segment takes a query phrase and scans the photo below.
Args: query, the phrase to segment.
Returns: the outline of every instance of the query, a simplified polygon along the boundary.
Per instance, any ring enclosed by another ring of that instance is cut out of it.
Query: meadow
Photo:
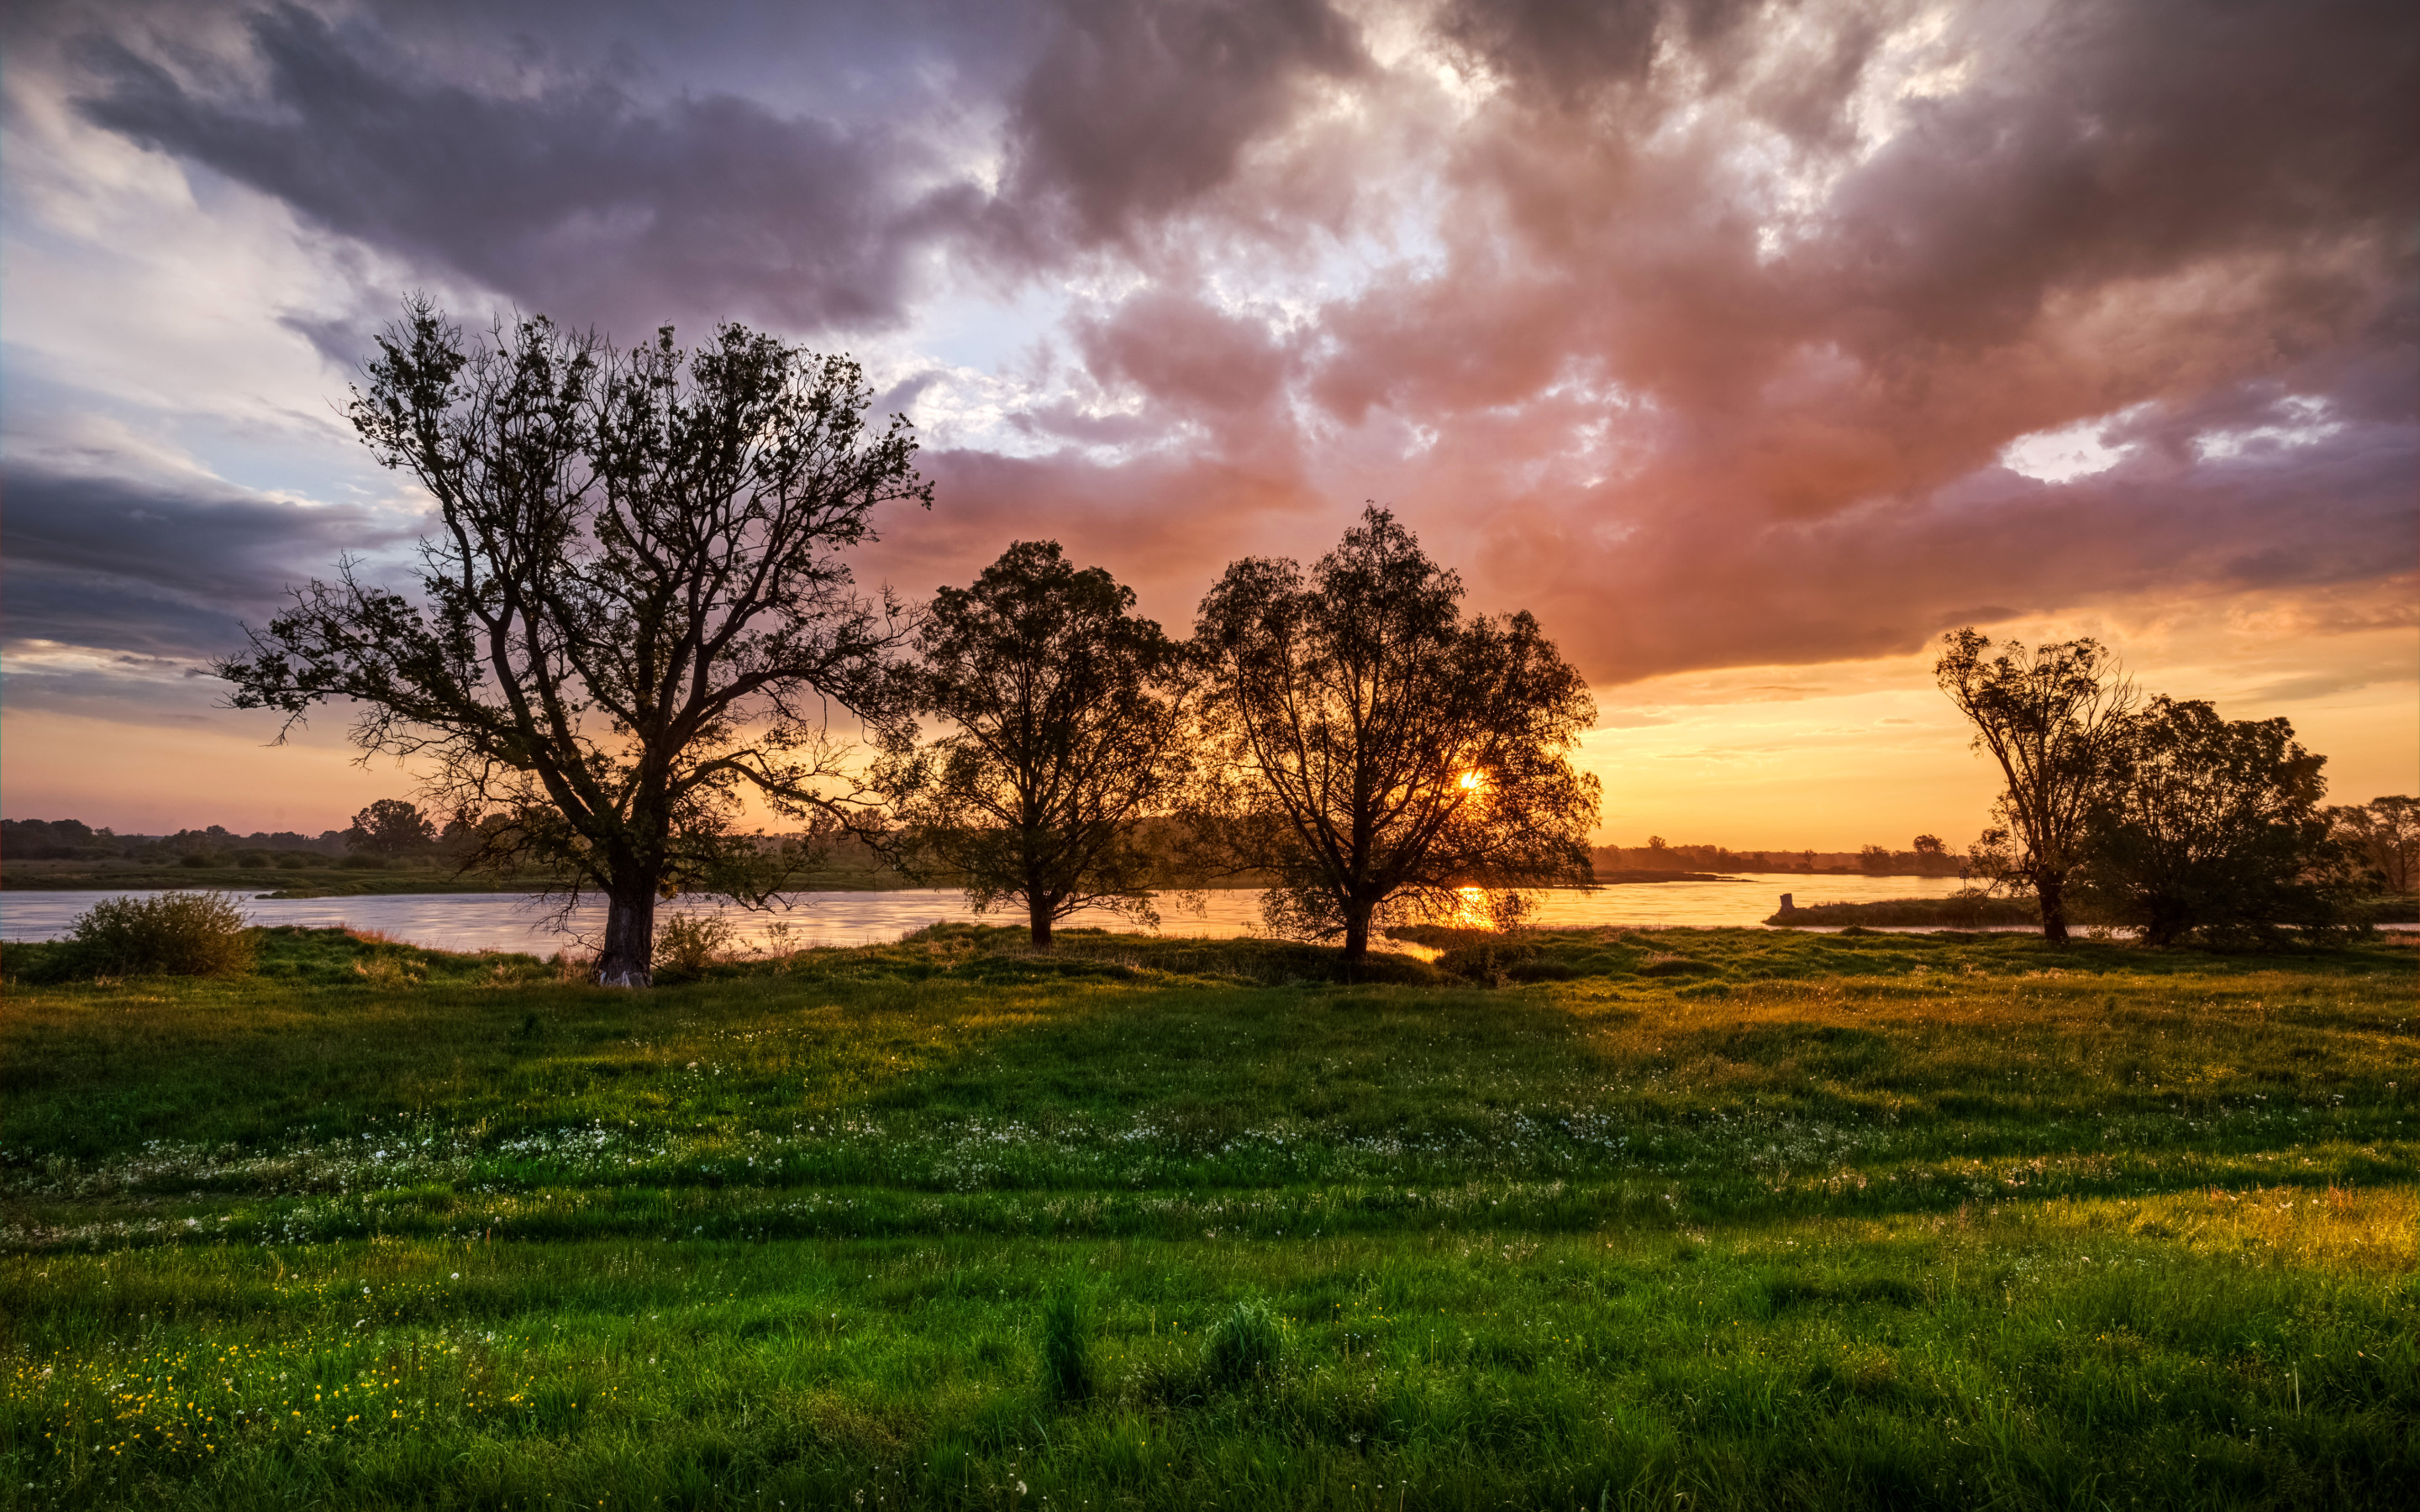
[[[1039,958],[1011,931],[952,925],[886,946],[710,965],[646,995],[591,988],[528,956],[442,954],[333,931],[267,930],[252,978],[46,983],[57,948],[8,946],[0,1091],[0,1507],[2242,1506],[2407,1505],[2420,1476],[2420,950],[2391,937],[2324,952],[2237,957],[2008,935],[1591,930],[1514,938],[1410,931],[1437,959],[1382,958],[1357,974],[1312,947],[1071,933]]]

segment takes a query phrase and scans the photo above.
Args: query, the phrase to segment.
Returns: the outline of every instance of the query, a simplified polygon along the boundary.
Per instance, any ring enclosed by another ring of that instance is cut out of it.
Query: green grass
[[[1863,903],[1819,903],[1794,906],[1768,917],[1763,923],[1780,926],[1853,926],[1974,929],[1991,926],[2012,926],[2040,930],[2040,918],[2038,903],[2030,898],[1956,896],[1947,898],[1890,900]]]
[[[2389,1505],[2420,1477],[2420,1112],[2413,949],[2391,941],[2304,956],[2221,957],[2014,937],[1589,931],[1513,942],[1421,931],[1437,961],[1388,960],[1348,980],[1332,952],[1259,942],[1159,941],[1078,932],[1038,959],[1009,931],[950,925],[891,947],[814,951],[641,995],[567,984],[529,957],[442,955],[324,931],[265,931],[257,978],[34,987],[44,951],[13,946],[0,1070],[0,1506],[605,1506]]]

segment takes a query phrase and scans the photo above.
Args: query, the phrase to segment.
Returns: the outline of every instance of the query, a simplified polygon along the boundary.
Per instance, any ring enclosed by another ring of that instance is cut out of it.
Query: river
[[[348,926],[429,948],[458,950],[498,949],[549,955],[569,944],[591,946],[602,931],[603,904],[588,902],[564,920],[549,905],[514,894],[406,894],[314,899],[244,898],[240,905],[256,925]],[[1592,891],[1555,889],[1545,893],[1538,922],[1545,925],[1755,926],[1776,910],[1780,894],[1792,893],[1798,905],[1949,895],[1959,887],[1957,878],[1811,876],[1802,873],[1741,873],[1737,881],[1611,885]],[[664,911],[719,913],[734,925],[738,949],[887,942],[933,922],[976,918],[961,893],[951,888],[790,894],[785,907],[764,913],[684,898],[664,905]],[[59,939],[103,891],[0,891],[0,940]],[[1260,893],[1254,889],[1210,892],[1202,914],[1166,906],[1159,933],[1171,935],[1225,936],[1258,933]],[[1114,915],[1079,915],[1061,926],[1134,927]],[[995,910],[986,922],[1018,924],[1022,916]]]

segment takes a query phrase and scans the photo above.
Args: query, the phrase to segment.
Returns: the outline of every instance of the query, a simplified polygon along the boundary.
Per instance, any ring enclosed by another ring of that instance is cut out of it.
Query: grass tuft
[[[1080,1403],[1094,1396],[1100,1384],[1094,1346],[1094,1310],[1090,1290],[1077,1280],[1062,1278],[1045,1293],[1039,1319],[1041,1378],[1046,1396],[1062,1405]]]
[[[1237,1302],[1212,1327],[1203,1348],[1202,1371],[1205,1383],[1213,1389],[1229,1391],[1272,1387],[1279,1381],[1284,1355],[1284,1324],[1263,1299],[1254,1298]]]

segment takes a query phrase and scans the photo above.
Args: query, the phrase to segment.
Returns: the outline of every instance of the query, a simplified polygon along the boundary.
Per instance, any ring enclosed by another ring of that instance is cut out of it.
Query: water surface
[[[240,905],[255,923],[265,925],[347,926],[430,948],[458,950],[499,949],[548,955],[566,947],[593,949],[604,926],[602,901],[589,902],[565,918],[555,905],[512,894],[404,894],[318,899],[244,898]],[[1957,878],[1810,876],[1801,873],[1741,873],[1738,881],[1615,885],[1590,891],[1556,889],[1546,892],[1537,921],[1544,925],[1754,926],[1776,910],[1780,894],[1792,893],[1797,904],[1947,896],[1958,889]],[[887,942],[930,923],[978,918],[954,888],[789,894],[786,906],[761,912],[686,898],[663,905],[663,913],[717,913],[733,923],[741,949]],[[0,891],[0,939],[44,940],[65,936],[72,920],[106,891]],[[1259,891],[1239,889],[1211,892],[1201,914],[1164,903],[1160,933],[1223,937],[1260,932]],[[1136,927],[1115,915],[1093,911],[1067,923],[1125,929]],[[998,910],[983,918],[992,923],[1021,924],[1022,916]]]

